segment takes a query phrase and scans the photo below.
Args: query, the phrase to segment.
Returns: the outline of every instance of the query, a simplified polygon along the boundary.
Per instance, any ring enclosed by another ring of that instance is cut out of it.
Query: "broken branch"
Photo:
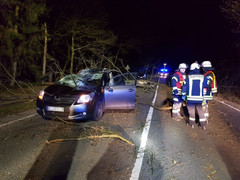
[[[106,135],[94,136],[90,136],[82,138],[78,138],[62,139],[58,139],[46,141],[47,144],[58,142],[70,141],[83,140],[88,139],[92,139],[107,138],[117,138],[131,145],[135,145],[133,143],[118,135],[114,134],[110,135]]]

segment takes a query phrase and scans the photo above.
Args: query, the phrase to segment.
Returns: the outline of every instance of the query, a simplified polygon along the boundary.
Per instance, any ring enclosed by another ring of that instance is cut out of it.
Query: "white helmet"
[[[187,65],[185,63],[181,63],[181,65],[180,63],[178,69],[182,68],[187,69]]]
[[[200,65],[197,63],[192,63],[190,67],[190,70],[199,69],[200,69]]]
[[[209,61],[206,61],[202,62],[202,67],[212,67],[211,62]]]
[[[106,72],[109,70],[107,68],[102,68],[104,69],[101,71]]]

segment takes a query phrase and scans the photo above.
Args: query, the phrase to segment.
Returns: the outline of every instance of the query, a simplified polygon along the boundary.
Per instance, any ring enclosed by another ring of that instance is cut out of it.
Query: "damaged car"
[[[92,119],[96,121],[101,119],[105,110],[108,109],[135,109],[136,83],[136,73],[116,73],[116,71],[107,70],[91,69],[85,69],[76,74],[70,74],[65,76],[55,83],[49,86],[45,89],[39,92],[36,105],[38,114],[45,119],[50,119],[58,117],[67,120],[75,120]]]

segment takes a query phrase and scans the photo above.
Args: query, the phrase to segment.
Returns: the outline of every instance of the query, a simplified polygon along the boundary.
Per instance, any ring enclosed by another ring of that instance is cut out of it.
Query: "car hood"
[[[65,96],[77,95],[82,94],[87,94],[95,91],[96,89],[96,87],[72,87],[64,85],[58,84],[55,84],[51,85],[45,89],[46,90],[44,91],[50,95]]]

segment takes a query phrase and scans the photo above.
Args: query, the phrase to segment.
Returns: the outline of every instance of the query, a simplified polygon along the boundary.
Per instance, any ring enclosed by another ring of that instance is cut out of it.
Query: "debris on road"
[[[213,171],[213,172],[208,175],[207,174],[208,179],[212,180],[210,179],[213,179],[210,177],[216,174],[216,171]]]
[[[77,138],[63,139],[58,139],[46,141],[47,144],[58,142],[71,141],[76,141],[89,139],[93,139],[106,138],[116,138],[120,139],[125,142],[133,146],[135,145],[131,142],[120,136],[116,134],[109,134],[111,135],[107,135],[93,136],[89,136],[81,138]]]
[[[148,105],[153,107],[154,109],[159,110],[168,110],[172,109],[172,106],[165,106],[159,107],[152,104],[150,104],[142,102],[137,102],[140,104]]]

